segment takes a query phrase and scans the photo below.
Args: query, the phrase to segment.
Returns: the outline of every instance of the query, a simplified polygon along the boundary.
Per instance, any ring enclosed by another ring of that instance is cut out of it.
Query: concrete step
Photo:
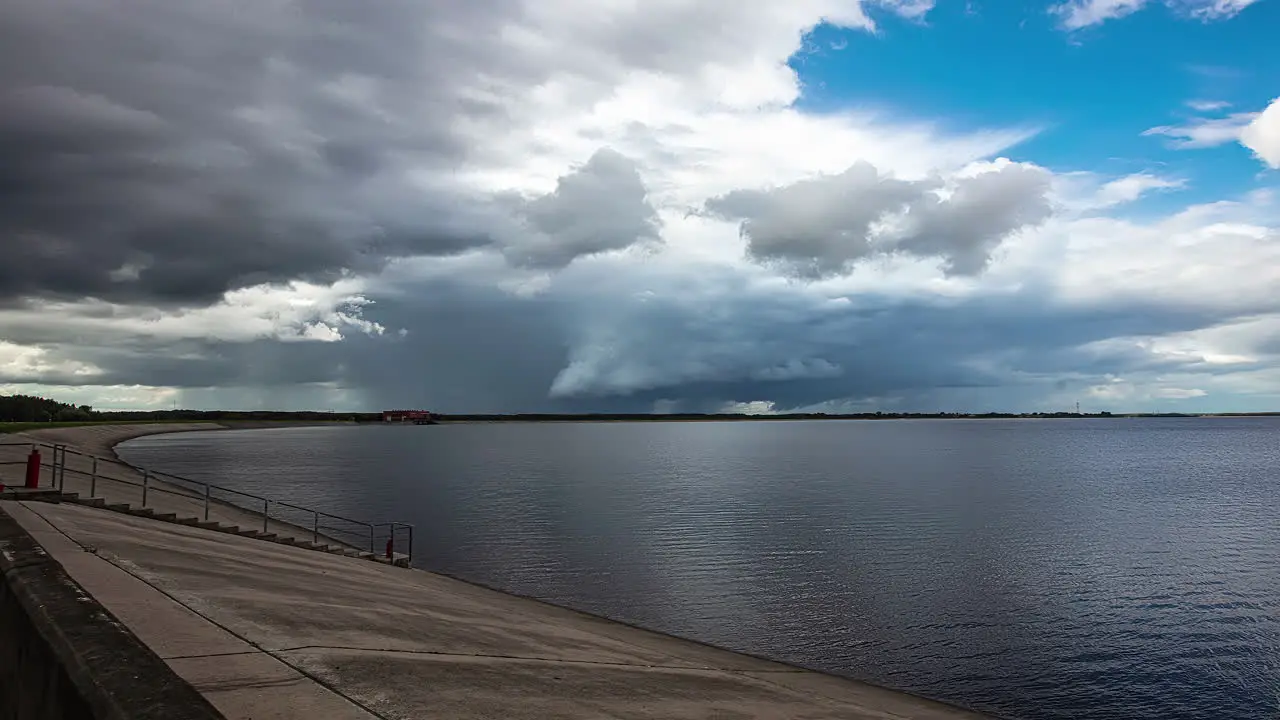
[[[106,499],[99,497],[82,497],[75,500],[76,503],[87,506],[102,508],[106,506]]]
[[[150,508],[137,507],[139,508],[131,508],[125,511],[129,513],[129,514],[141,517],[151,518],[155,517],[155,511]]]
[[[106,509],[117,512],[130,512],[132,506],[127,503],[107,503],[105,506]]]
[[[196,521],[195,526],[203,529],[212,530],[221,530],[221,524],[215,521]]]
[[[173,521],[174,523],[190,526],[199,526],[201,521],[196,517],[183,517],[177,518]]]
[[[9,500],[40,501],[56,503],[60,501],[61,494],[58,490],[40,488],[34,489],[28,489],[24,487],[6,486],[2,493],[0,491],[0,498]]]
[[[159,520],[169,522],[177,522],[177,514],[172,512],[169,513],[153,513],[153,518]]]

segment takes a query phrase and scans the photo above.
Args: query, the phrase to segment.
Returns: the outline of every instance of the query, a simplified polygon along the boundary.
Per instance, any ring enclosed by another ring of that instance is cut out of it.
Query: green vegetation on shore
[[[0,423],[0,434],[11,433],[23,433],[29,430],[46,430],[52,428],[82,428],[88,425],[144,425],[155,423],[156,420],[82,420],[80,421],[68,421],[64,424],[57,421],[50,423]],[[165,420],[165,423],[200,423],[201,420]]]
[[[1188,413],[1113,413],[1104,411],[1097,413],[1056,412],[1052,413],[1033,412],[1029,413],[959,413],[955,412],[917,413],[880,412],[835,414],[825,413],[751,414],[710,413],[642,414],[611,414],[607,413],[579,414],[435,414],[435,419],[441,423],[458,422],[603,422],[740,421],[863,420],[926,419],[1031,419],[1098,418],[1173,417],[1262,416],[1280,415],[1280,413],[1230,413],[1210,414]]]
[[[17,422],[41,423],[58,422],[82,422],[95,420],[93,408],[87,405],[77,406],[42,397],[23,395],[13,395],[9,396],[0,396],[0,422],[12,423]]]
[[[102,424],[209,422],[229,423],[244,422],[272,422],[381,421],[381,413],[349,413],[262,411],[211,411],[182,409],[151,411],[99,411],[87,405],[77,406],[42,397],[22,395],[0,396],[0,433],[15,433],[29,430]]]
[[[730,413],[670,413],[666,414],[612,413],[556,414],[550,413],[494,414],[433,414],[433,418],[440,423],[467,422],[657,422],[849,420],[942,419],[1055,419],[1078,418],[1150,418],[1233,417],[1280,416],[1280,412],[1234,413],[1115,413],[1104,411],[1095,413],[1053,412],[1006,413],[1002,412],[974,413],[942,412],[935,413],[881,412],[835,414],[827,413],[740,414]]]
[[[95,424],[91,422],[0,422],[0,434],[15,433],[24,432],[30,430],[44,429],[58,427],[74,427]]]

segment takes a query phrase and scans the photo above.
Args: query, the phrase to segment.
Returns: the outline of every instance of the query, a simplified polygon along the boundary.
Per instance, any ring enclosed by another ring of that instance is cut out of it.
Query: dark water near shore
[[[305,428],[182,434],[132,440],[118,449],[129,462],[353,515],[416,523],[416,564],[667,632],[904,689],[1017,719],[1280,719],[1280,420],[1220,419],[563,424]]]

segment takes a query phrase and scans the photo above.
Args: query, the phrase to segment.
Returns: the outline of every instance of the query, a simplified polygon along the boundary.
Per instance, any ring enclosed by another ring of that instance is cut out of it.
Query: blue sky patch
[[[1279,91],[1274,83],[1280,76],[1280,53],[1275,52],[1280,20],[1280,2],[1256,2],[1230,19],[1207,20],[1191,16],[1187,10],[1154,3],[1134,13],[1070,31],[1054,4],[1010,2],[942,2],[921,21],[886,13],[875,14],[877,33],[821,25],[808,34],[803,49],[790,60],[805,89],[797,106],[816,112],[869,109],[895,116],[942,118],[955,130],[999,126],[1039,127],[1038,135],[1005,153],[1013,159],[1034,162],[1060,172],[1087,170],[1115,175],[1146,171],[1188,181],[1182,200],[1211,199],[1243,192],[1256,185],[1260,165],[1247,149],[1232,141],[1201,148],[1178,147],[1187,141],[1147,130],[1228,119],[1235,113],[1258,113]]]

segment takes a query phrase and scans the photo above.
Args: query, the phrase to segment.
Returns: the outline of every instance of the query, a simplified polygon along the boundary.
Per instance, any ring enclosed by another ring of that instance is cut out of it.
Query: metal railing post
[[[376,554],[376,545],[374,525],[369,524],[370,548],[370,553]]]
[[[319,515],[318,511],[313,511],[313,543],[318,545],[318,537]]]
[[[146,509],[148,499],[149,477],[149,471],[144,469],[143,474],[142,497],[142,507]]]
[[[67,446],[63,444],[61,454],[61,460],[59,468],[58,488],[61,493],[65,485],[65,478],[67,459]]]
[[[407,556],[409,564],[412,565],[413,557],[413,525],[407,525],[408,531],[408,549]]]
[[[265,498],[264,497],[263,524],[263,532],[264,534],[268,532],[269,506],[270,500]]]
[[[204,483],[204,521],[209,522],[210,502],[210,493],[211,489],[209,483]]]
[[[98,476],[98,459],[96,456],[92,458],[92,462],[90,482],[90,497],[96,497],[96,484]]]

